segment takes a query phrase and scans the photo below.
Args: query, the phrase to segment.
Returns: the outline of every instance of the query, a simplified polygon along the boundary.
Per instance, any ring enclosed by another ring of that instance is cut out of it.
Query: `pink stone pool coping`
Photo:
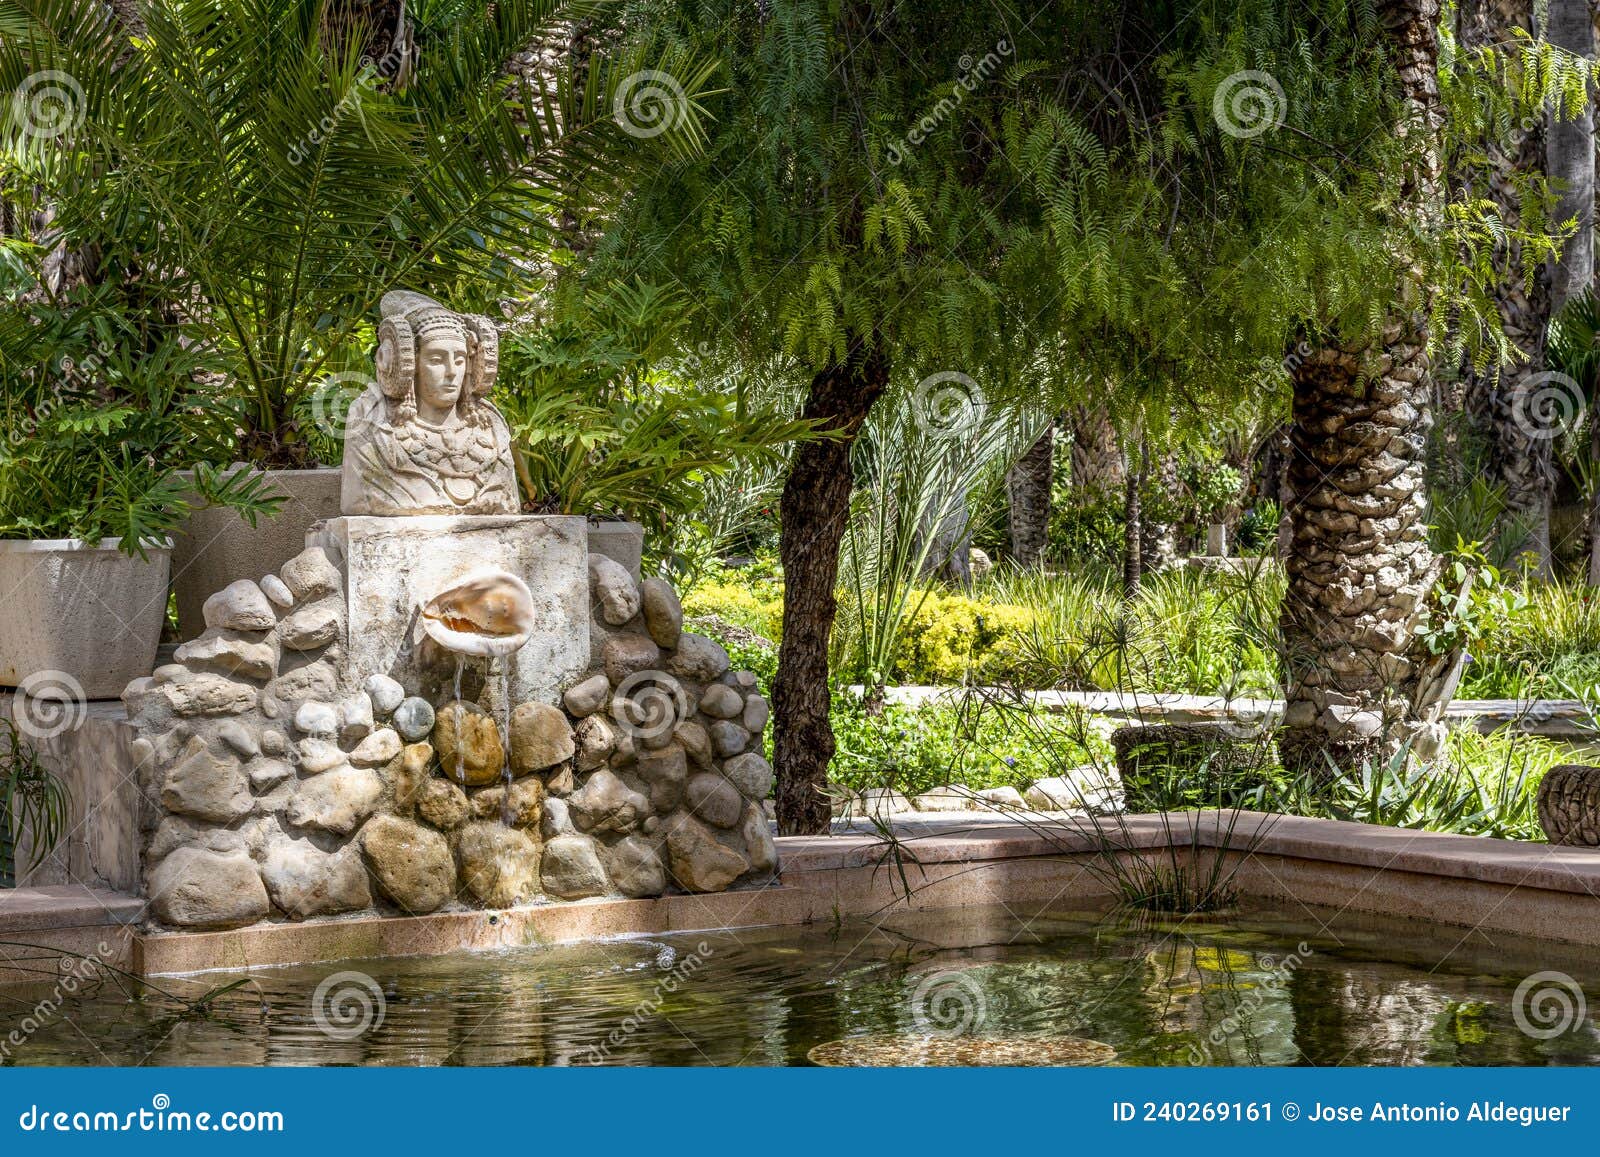
[[[1195,849],[1220,850],[1243,860],[1235,883],[1245,898],[1398,914],[1492,934],[1538,936],[1600,946],[1600,849],[1568,848],[1287,816],[1215,813],[1107,817],[1002,815],[990,812],[922,814],[895,818],[896,849],[869,828],[825,836],[780,838],[781,880],[773,887],[716,894],[548,903],[500,911],[451,911],[426,916],[324,920],[198,933],[134,932],[143,902],[131,897],[54,888],[50,896],[0,897],[0,938],[76,944],[98,928],[113,927],[127,946],[126,967],[152,976],[353,959],[492,950],[639,935],[799,924],[912,908],[932,910],[1000,903],[1102,903],[1111,896],[1106,875],[1088,867],[1095,853],[1192,856]],[[902,892],[901,870],[913,888],[909,897]]]

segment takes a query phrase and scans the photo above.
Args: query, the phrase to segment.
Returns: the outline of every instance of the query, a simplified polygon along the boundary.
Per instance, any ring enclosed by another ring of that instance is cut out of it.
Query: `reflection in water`
[[[426,959],[378,960],[257,971],[257,983],[221,996],[210,1016],[188,1016],[156,994],[131,1002],[112,985],[70,999],[14,1044],[6,1034],[29,1027],[47,986],[0,988],[0,1064],[372,1065],[805,1064],[808,1051],[825,1042],[871,1037],[968,1038],[1047,1053],[1067,1037],[1106,1043],[1120,1064],[1188,1065],[1489,1064],[1530,1065],[1600,1062],[1600,1034],[1587,1018],[1550,1040],[1520,1033],[1512,1009],[1517,984],[1534,972],[1555,970],[1600,993],[1600,975],[1576,948],[1525,941],[1493,944],[1449,930],[1419,937],[1414,925],[1325,914],[1254,913],[1187,921],[1131,920],[1096,913],[983,910],[895,915],[879,923],[713,933]],[[382,993],[365,1031],[328,1033],[331,1009],[317,1009],[313,996],[332,974],[349,972]],[[214,975],[162,986],[193,997],[226,981]]]

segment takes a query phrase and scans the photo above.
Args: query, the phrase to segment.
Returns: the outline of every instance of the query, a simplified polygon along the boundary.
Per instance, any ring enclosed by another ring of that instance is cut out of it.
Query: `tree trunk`
[[[1567,242],[1550,272],[1551,307],[1558,312],[1567,301],[1590,290],[1594,279],[1594,227],[1596,160],[1592,105],[1588,104],[1571,119],[1562,119],[1552,114],[1548,125],[1546,143],[1547,171],[1559,200],[1552,219],[1558,223],[1576,219],[1576,234]],[[1596,35],[1589,0],[1548,0],[1548,41],[1592,61],[1596,54]]]
[[[1415,617],[1433,582],[1435,567],[1427,539],[1424,465],[1433,394],[1426,348],[1427,288],[1409,277],[1401,282],[1378,349],[1361,342],[1328,341],[1293,364],[1292,450],[1288,470],[1292,545],[1287,565],[1288,586],[1281,614],[1286,705],[1279,750],[1287,769],[1321,776],[1332,765],[1347,770],[1395,750],[1415,729]],[[1441,199],[1437,143],[1442,119],[1436,72],[1438,0],[1385,0],[1379,8],[1408,112],[1395,133],[1415,145],[1399,190],[1397,231],[1438,229]]]
[[[1103,410],[1074,407],[1071,419],[1070,473],[1074,503],[1082,507],[1113,494],[1124,484],[1123,460],[1115,428]]]
[[[887,387],[889,365],[883,354],[854,348],[845,363],[830,366],[813,377],[803,416],[820,422],[822,431],[834,435],[804,442],[798,448],[780,500],[780,553],[785,579],[782,638],[773,693],[777,818],[781,834],[822,834],[828,832],[832,811],[824,790],[835,743],[829,720],[830,698],[828,647],[836,612],[836,589],[840,547],[847,523],[852,486],[851,447],[872,406]]]
[[[1600,586],[1600,483],[1596,483],[1591,495],[1589,516],[1590,554],[1587,581],[1591,586]],[[1600,465],[1600,416],[1591,416],[1590,422],[1591,442],[1591,460]]]
[[[1012,556],[1019,567],[1030,568],[1040,565],[1044,556],[1051,513],[1055,424],[1048,424],[1033,445],[1013,464],[1007,475],[1009,537]]]
[[[1136,466],[1133,455],[1143,452],[1142,447],[1139,451],[1129,450],[1124,472],[1125,480],[1124,532],[1125,536],[1124,557],[1123,592],[1125,599],[1134,599],[1139,595],[1142,579],[1144,530],[1141,503],[1141,492],[1144,471],[1142,462]]]
[[[1141,484],[1148,491],[1162,498],[1163,502],[1152,511],[1141,502],[1141,571],[1159,572],[1176,564],[1179,554],[1176,526],[1163,520],[1165,510],[1171,509],[1179,490],[1180,483],[1176,455],[1163,448],[1156,459],[1152,487],[1149,454],[1146,447],[1141,467]]]
[[[1525,277],[1520,244],[1501,240],[1491,255],[1496,274],[1494,293],[1504,334],[1520,356],[1491,370],[1480,383],[1469,367],[1465,394],[1486,417],[1494,471],[1505,492],[1506,508],[1502,532],[1518,541],[1507,543],[1517,552],[1534,556],[1536,572],[1548,578],[1551,570],[1550,513],[1556,478],[1552,448],[1558,412],[1533,400],[1548,387],[1545,371],[1545,339],[1551,312],[1550,272],[1542,268]],[[1487,169],[1482,187],[1466,191],[1471,195],[1490,198],[1509,230],[1521,226],[1521,195],[1515,183],[1518,173],[1536,173],[1545,159],[1545,136],[1536,122],[1509,125],[1505,140],[1484,141]],[[1465,48],[1512,43],[1515,30],[1534,33],[1533,0],[1466,0],[1459,9],[1460,33]],[[1590,199],[1593,185],[1593,144],[1585,133],[1584,150],[1588,162]],[[1564,206],[1557,219],[1569,217],[1576,210]],[[1588,27],[1586,0],[1583,23]]]

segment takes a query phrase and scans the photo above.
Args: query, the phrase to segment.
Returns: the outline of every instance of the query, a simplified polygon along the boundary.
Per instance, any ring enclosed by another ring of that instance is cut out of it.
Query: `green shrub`
[[[867,710],[860,698],[846,691],[835,691],[830,714],[838,748],[828,774],[833,784],[855,791],[886,786],[914,796],[944,785],[960,785],[978,789],[1000,786],[1024,787],[1070,768],[1090,763],[1106,766],[1110,763],[1110,746],[1076,713],[1037,715],[1027,729],[1010,725],[1003,713],[983,709],[977,702],[944,700],[915,707],[887,703],[877,715]]]
[[[685,615],[689,617],[713,616],[775,643],[782,641],[782,582],[725,570],[719,579],[699,584],[687,592],[682,600]]]
[[[1026,639],[1035,618],[1028,608],[980,601],[963,595],[930,591],[923,597],[913,596],[913,610],[902,624],[895,673],[900,682],[946,685],[974,682],[991,684],[1025,679]]]

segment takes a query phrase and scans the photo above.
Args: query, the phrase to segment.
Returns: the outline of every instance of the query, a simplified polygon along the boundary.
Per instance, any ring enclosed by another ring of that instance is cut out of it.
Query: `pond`
[[[1580,948],[1522,940],[1492,942],[1480,934],[1298,907],[1180,920],[1040,909],[983,909],[912,914],[838,925],[696,933],[541,949],[263,969],[199,1013],[153,992],[133,1002],[112,982],[62,998],[59,984],[0,988],[0,1065],[796,1065],[811,1058],[930,1061],[942,1055],[1148,1065],[1544,1065],[1600,1062],[1600,1034],[1585,1012],[1584,990],[1600,993],[1600,974]],[[238,976],[219,974],[157,982],[168,994],[192,1000]]]

